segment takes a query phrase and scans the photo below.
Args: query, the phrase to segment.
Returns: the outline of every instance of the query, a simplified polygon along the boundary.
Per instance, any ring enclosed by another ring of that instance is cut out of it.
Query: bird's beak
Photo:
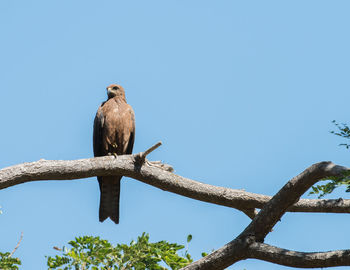
[[[109,97],[112,93],[111,90],[111,89],[112,88],[107,88],[107,93]]]

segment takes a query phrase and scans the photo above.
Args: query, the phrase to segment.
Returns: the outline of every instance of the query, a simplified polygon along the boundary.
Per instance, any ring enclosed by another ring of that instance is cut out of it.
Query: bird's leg
[[[111,146],[112,150],[111,148],[112,151],[108,153],[109,156],[113,155],[116,159],[117,157],[117,153],[116,155],[118,145],[115,143],[114,142]]]
[[[117,150],[118,145],[115,143],[114,143],[111,145],[114,151],[116,152]]]

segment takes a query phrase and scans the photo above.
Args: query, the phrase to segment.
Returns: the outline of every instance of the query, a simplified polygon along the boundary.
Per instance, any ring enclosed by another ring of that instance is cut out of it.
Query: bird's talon
[[[115,156],[113,157],[117,158],[117,154],[115,153],[109,153],[106,155],[111,156]]]
[[[152,166],[151,162],[150,162],[147,160],[145,160],[145,164],[149,166]]]

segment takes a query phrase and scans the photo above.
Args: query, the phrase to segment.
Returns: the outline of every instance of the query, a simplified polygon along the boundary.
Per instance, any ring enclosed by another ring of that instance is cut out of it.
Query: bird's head
[[[106,88],[107,90],[108,99],[113,98],[117,96],[125,97],[125,95],[124,88],[121,86],[116,84],[112,84],[110,85]]]

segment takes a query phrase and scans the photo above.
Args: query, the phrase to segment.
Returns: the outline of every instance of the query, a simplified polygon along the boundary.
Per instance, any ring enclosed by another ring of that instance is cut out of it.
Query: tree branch
[[[300,252],[283,249],[262,243],[256,242],[249,246],[249,258],[253,258],[266,261],[273,263],[282,265],[287,266],[299,268],[319,268],[341,266],[350,266],[350,250],[340,250],[324,252]]]
[[[147,155],[154,151],[156,149],[163,144],[160,141],[145,151],[143,152],[141,152],[135,155],[134,156],[135,161],[137,162],[139,166],[142,166],[143,164],[146,160]]]
[[[162,142],[160,141],[145,151],[140,153],[140,156],[144,159],[146,158],[148,154],[149,154],[159,147],[160,146],[162,145]]]
[[[311,166],[285,184],[282,188],[263,208],[242,234],[245,235],[254,235],[257,242],[263,242],[266,235],[271,231],[273,227],[280,219],[290,206],[297,202],[300,198],[309,188],[321,179],[333,176],[339,176],[350,169],[336,165],[331,162],[320,162]]]
[[[109,156],[86,159],[66,161],[62,160],[46,160],[42,159],[35,162],[20,164],[5,168],[0,170],[0,189],[6,188],[23,183],[34,181],[51,180],[67,180],[84,178],[96,176],[113,175],[122,175],[130,177],[161,189],[194,199],[246,211],[247,215],[251,217],[256,216],[251,212],[256,208],[261,208],[272,198],[269,196],[252,193],[241,190],[215,186],[199,182],[171,173],[171,167],[165,164],[150,162],[144,163],[139,169],[135,161],[134,155],[123,155],[116,158],[113,156]],[[336,213],[350,213],[350,200],[319,200],[303,199],[287,209],[288,211],[295,212],[313,212]],[[342,167],[345,171],[348,168]]]
[[[205,269],[223,269],[242,259],[250,258],[249,256],[250,246],[257,242],[263,242],[265,237],[290,206],[299,200],[300,196],[319,180],[331,176],[339,176],[350,169],[336,165],[331,162],[320,162],[309,167],[300,174],[292,179],[284,186],[281,189],[262,209],[247,227],[238,237],[229,243],[205,257],[183,268],[183,270]],[[340,263],[337,261],[328,261],[330,262]]]

